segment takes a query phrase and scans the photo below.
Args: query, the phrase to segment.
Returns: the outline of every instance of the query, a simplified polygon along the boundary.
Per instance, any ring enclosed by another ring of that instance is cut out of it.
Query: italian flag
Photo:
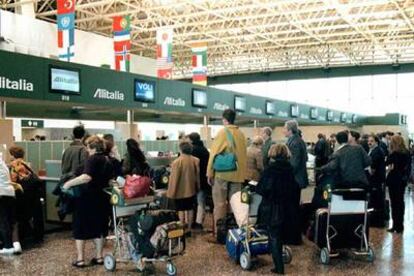
[[[206,86],[207,84],[207,43],[203,42],[199,42],[201,43],[195,43],[191,45],[193,54],[192,56],[193,78],[193,84],[203,85]]]

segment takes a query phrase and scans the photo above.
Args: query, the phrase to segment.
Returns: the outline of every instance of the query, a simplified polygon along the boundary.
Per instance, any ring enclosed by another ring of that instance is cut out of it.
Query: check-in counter
[[[46,177],[42,177],[43,180],[45,180],[46,190],[46,221],[51,222],[61,222],[58,216],[56,204],[58,197],[52,194],[53,191],[59,182],[61,174],[61,160],[45,160],[46,173]],[[63,222],[71,223],[72,219],[71,215],[68,215]]]

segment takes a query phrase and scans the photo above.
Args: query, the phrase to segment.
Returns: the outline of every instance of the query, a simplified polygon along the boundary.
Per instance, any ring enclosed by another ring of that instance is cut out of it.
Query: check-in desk
[[[61,160],[45,160],[46,173],[46,177],[42,177],[43,180],[45,180],[46,190],[46,222],[61,222],[58,216],[56,204],[58,197],[52,194],[53,191],[59,182],[61,174]],[[71,215],[68,215],[63,222],[70,223],[72,220]]]

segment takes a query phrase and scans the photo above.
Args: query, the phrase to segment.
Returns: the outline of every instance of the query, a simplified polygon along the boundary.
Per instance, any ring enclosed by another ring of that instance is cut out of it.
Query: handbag
[[[123,192],[126,199],[136,198],[139,197],[143,197],[147,195],[150,192],[151,180],[148,176],[132,175],[127,175]]]
[[[213,169],[218,172],[227,172],[236,171],[238,166],[237,161],[237,157],[234,152],[235,144],[234,139],[230,132],[226,127],[225,129],[226,135],[228,143],[228,152],[224,151],[221,153],[215,156],[213,164]]]
[[[20,178],[18,182],[22,187],[24,192],[25,191],[36,191],[40,189],[42,181],[34,171],[26,164],[22,162],[22,164],[26,169],[29,173],[27,176],[23,177],[18,176]]]

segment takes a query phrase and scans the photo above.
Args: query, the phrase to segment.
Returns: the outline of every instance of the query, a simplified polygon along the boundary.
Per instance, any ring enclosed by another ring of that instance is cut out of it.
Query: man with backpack
[[[234,125],[236,114],[234,110],[228,109],[223,112],[222,119],[224,128],[219,131],[210,149],[210,156],[207,168],[208,183],[212,186],[212,194],[214,205],[214,222],[216,226],[218,221],[226,218],[227,210],[227,203],[233,194],[241,190],[242,184],[245,180],[246,176],[247,163],[246,150],[247,146],[245,136],[236,125]],[[214,228],[217,232],[217,227]]]

